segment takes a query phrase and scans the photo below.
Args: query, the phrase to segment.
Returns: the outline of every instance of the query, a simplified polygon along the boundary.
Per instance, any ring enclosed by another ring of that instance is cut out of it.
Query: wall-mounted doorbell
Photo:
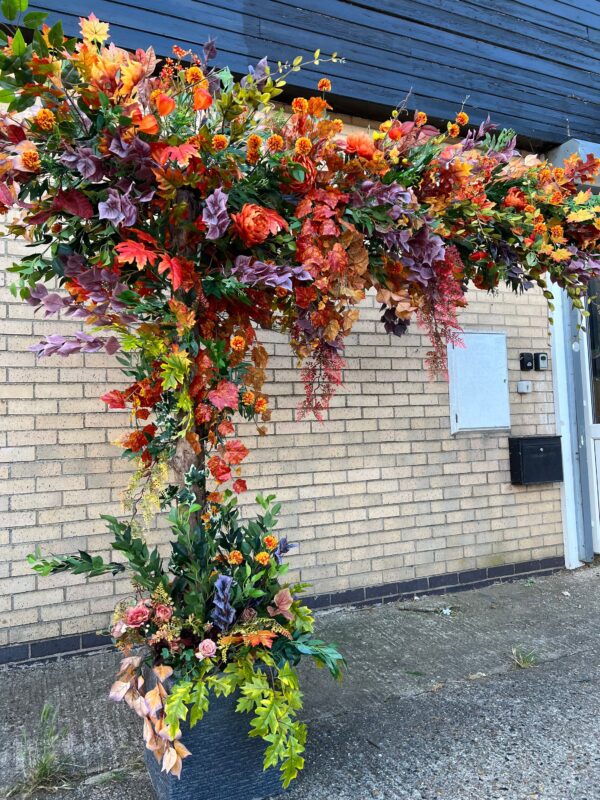
[[[523,371],[528,371],[533,370],[534,366],[534,358],[532,353],[522,352],[524,353],[520,353],[520,369]]]
[[[534,367],[536,371],[544,371],[548,369],[548,354],[539,352],[534,354]]]

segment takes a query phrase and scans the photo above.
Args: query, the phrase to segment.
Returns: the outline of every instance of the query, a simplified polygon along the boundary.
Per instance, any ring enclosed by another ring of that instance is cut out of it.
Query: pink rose
[[[111,632],[112,637],[116,639],[123,635],[125,632],[127,627],[122,619],[120,620],[112,627]]]
[[[199,645],[195,654],[198,659],[202,660],[205,658],[212,658],[216,653],[217,648],[215,642],[210,639],[204,639]]]
[[[127,627],[134,628],[138,628],[148,621],[150,617],[150,610],[143,601],[128,609],[126,612],[124,620]]]
[[[173,611],[171,607],[165,604],[159,604],[154,607],[154,617],[157,623],[161,625],[167,623],[171,618],[173,614]]]

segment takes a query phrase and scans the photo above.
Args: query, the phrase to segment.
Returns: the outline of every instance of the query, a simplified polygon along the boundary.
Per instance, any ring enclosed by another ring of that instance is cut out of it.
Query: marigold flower
[[[343,129],[344,125],[344,124],[342,120],[338,118],[337,118],[333,120],[332,120],[331,124],[332,128],[335,133],[341,133]]]
[[[188,84],[198,83],[204,80],[205,76],[201,69],[197,66],[192,66],[185,71],[185,79]]]
[[[256,150],[248,150],[245,159],[248,164],[252,165],[257,164],[260,159],[260,152]]]
[[[415,112],[414,122],[417,127],[423,127],[427,123],[428,119],[427,114],[421,111]]]
[[[308,102],[305,98],[301,97],[296,97],[292,102],[292,107],[293,111],[297,114],[306,114],[308,111]]]
[[[43,108],[35,115],[34,120],[36,124],[41,130],[48,131],[52,130],[55,124],[55,116],[51,109]]]
[[[458,124],[449,122],[447,126],[448,135],[453,138],[454,138],[458,137],[460,133],[460,129]]]
[[[279,541],[277,537],[272,535],[267,535],[264,539],[264,543],[266,548],[271,551],[275,549],[278,545]]]
[[[552,240],[562,240],[564,232],[562,225],[556,225],[551,227],[550,232]]]
[[[260,414],[266,412],[268,408],[268,402],[266,398],[261,397],[256,400],[254,407],[256,413]]]
[[[261,551],[255,555],[255,560],[260,564],[265,567],[269,564],[270,560],[270,554],[265,551]]]
[[[271,152],[278,152],[284,149],[284,141],[282,137],[278,134],[274,134],[267,139],[266,143],[267,149]]]
[[[39,154],[37,148],[30,142],[26,140],[19,145],[18,148],[20,152],[15,161],[15,168],[20,171],[31,172],[36,173],[40,171],[41,165]]]
[[[550,198],[550,203],[554,205],[560,205],[563,201],[563,196],[561,192],[557,190],[557,191],[552,194]]]
[[[459,126],[463,126],[468,124],[469,120],[469,117],[466,112],[462,111],[456,115],[455,121]]]
[[[307,137],[299,137],[295,143],[295,152],[301,155],[308,155],[312,148],[312,144],[311,140]]]
[[[243,404],[248,405],[252,405],[253,407],[255,400],[255,394],[251,391],[245,391],[242,396],[242,400]]]
[[[225,135],[217,134],[212,137],[212,146],[215,151],[222,151],[226,149],[229,143],[228,139]]]
[[[235,335],[230,338],[230,345],[232,349],[237,352],[243,351],[246,347],[246,342],[244,338],[240,335]]]
[[[242,564],[244,559],[242,553],[238,550],[233,550],[228,554],[227,559],[228,563],[234,565],[238,565]]]
[[[332,88],[331,81],[327,78],[321,78],[318,83],[317,86],[318,91],[325,92],[329,92]]]
[[[247,150],[258,150],[262,145],[262,139],[259,135],[255,134],[251,134],[248,138],[247,145]]]

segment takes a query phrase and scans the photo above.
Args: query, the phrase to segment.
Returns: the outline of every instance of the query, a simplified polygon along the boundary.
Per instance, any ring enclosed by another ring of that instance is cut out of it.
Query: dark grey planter
[[[266,743],[260,738],[249,738],[249,715],[235,712],[236,696],[218,698],[211,694],[209,709],[200,722],[190,729],[188,725],[182,725],[182,742],[193,754],[184,759],[180,779],[161,771],[161,766],[151,751],[145,748],[145,760],[149,775],[158,800],[262,800],[282,793],[279,770],[274,768],[263,770],[263,760]]]

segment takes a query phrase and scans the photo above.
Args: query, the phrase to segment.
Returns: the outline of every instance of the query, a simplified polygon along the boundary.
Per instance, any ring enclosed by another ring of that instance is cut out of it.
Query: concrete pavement
[[[336,687],[324,673],[307,665],[303,670],[305,717],[309,725],[306,769],[286,794],[288,800],[546,800],[599,800],[600,790],[600,568],[594,568],[445,596],[426,597],[407,603],[323,613],[318,616],[319,635],[339,643],[350,665],[343,687]],[[130,711],[105,699],[118,657],[111,652],[41,665],[0,670],[0,784],[9,785],[19,778],[23,757],[22,733],[34,740],[39,713],[46,699],[59,709],[65,732],[62,747],[74,773],[71,790],[47,794],[56,800],[151,800],[153,792],[141,766],[140,724]],[[513,646],[535,654],[537,666],[520,670],[510,658]]]

